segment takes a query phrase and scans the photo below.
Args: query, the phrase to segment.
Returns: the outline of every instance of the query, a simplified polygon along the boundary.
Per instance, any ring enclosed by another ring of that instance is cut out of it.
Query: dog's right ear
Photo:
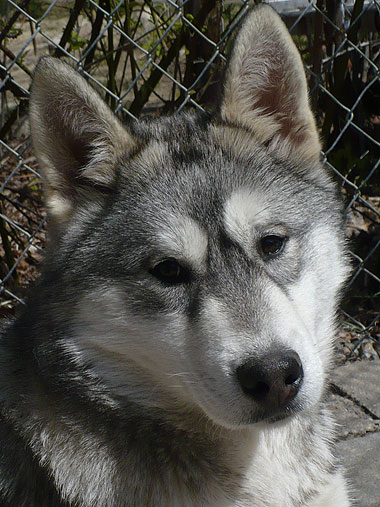
[[[30,102],[30,126],[34,147],[45,185],[46,202],[49,214],[56,227],[64,226],[80,202],[100,193],[93,189],[110,189],[114,183],[117,162],[120,157],[133,149],[135,142],[130,134],[90,85],[73,68],[57,59],[50,57],[43,57],[40,61],[36,69],[32,86]]]

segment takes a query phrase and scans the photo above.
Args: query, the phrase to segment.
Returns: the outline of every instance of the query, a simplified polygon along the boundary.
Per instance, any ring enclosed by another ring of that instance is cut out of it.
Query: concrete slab
[[[337,393],[331,394],[331,408],[339,425],[338,430],[337,452],[346,471],[346,475],[350,482],[356,501],[355,505],[359,507],[380,507],[380,369],[380,361],[356,361],[336,368],[332,376],[332,381],[338,388]]]
[[[336,394],[330,394],[330,407],[335,420],[338,424],[337,433],[338,440],[349,438],[356,436],[364,435],[368,432],[377,431],[380,427],[380,421],[376,421],[362,410],[359,406],[349,399],[343,397]]]
[[[332,376],[332,380],[341,390],[349,395],[353,399],[359,401],[361,405],[365,407],[374,415],[380,418],[380,361],[356,361],[344,365],[335,369]]]
[[[380,481],[379,477],[380,465],[380,433],[368,433],[364,436],[345,440],[338,442],[337,447],[337,451],[346,470],[346,476],[350,482],[353,492],[353,496],[356,500],[356,506],[361,507],[380,507]]]

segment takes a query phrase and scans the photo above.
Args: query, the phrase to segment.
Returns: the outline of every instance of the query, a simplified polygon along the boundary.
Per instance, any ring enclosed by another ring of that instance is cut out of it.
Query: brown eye
[[[273,235],[269,235],[262,238],[260,242],[260,246],[263,256],[269,258],[275,256],[281,253],[285,245],[287,238],[285,237]]]
[[[181,284],[188,283],[190,279],[190,275],[189,270],[185,268],[173,258],[168,258],[158,263],[152,268],[149,271],[150,273],[163,283],[172,285],[177,284]]]

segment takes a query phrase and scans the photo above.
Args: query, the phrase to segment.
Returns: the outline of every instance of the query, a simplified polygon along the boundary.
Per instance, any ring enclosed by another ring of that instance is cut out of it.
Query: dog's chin
[[[268,411],[259,414],[255,413],[245,421],[244,420],[241,422],[241,426],[249,426],[254,425],[260,423],[274,424],[278,422],[285,422],[290,419],[296,414],[300,413],[304,409],[300,406],[296,405],[282,410],[274,411]]]
[[[259,410],[261,409],[243,410],[240,412],[236,409],[227,413],[221,414],[211,414],[206,412],[207,416],[216,424],[230,430],[237,430],[252,427],[258,424],[262,423],[271,425],[279,422],[286,423],[287,419],[290,421],[293,416],[303,411],[305,408],[304,404],[299,402],[294,401],[285,407],[274,410]]]

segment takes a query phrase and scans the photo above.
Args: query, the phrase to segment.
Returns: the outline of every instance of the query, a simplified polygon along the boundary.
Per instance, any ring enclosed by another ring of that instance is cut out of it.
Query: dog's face
[[[251,12],[239,34],[226,75],[224,96],[217,116],[185,114],[123,128],[85,81],[67,66],[53,59],[43,59],[37,70],[31,99],[31,127],[35,146],[47,183],[46,192],[56,250],[54,257],[57,284],[71,294],[71,302],[64,302],[69,317],[70,335],[66,351],[87,364],[116,394],[150,406],[166,405],[161,396],[189,407],[198,407],[213,421],[228,428],[248,425],[264,419],[276,420],[312,405],[320,398],[331,354],[333,322],[337,295],[347,270],[343,252],[338,204],[335,198],[334,189],[319,162],[319,141],[307,99],[307,90],[301,60],[285,27],[270,8],[264,6]]]

